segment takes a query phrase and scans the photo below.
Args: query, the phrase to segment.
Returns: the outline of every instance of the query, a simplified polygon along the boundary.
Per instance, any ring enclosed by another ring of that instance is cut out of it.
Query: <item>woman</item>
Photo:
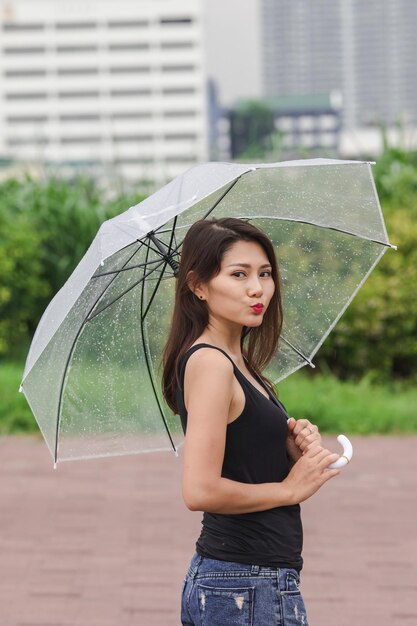
[[[168,404],[180,416],[185,436],[182,492],[186,506],[193,511],[204,511],[202,529],[183,584],[181,617],[183,626],[250,626],[307,624],[306,612],[299,588],[299,573],[302,567],[302,529],[299,504],[314,494],[327,481],[341,472],[327,468],[340,456],[322,448],[319,430],[307,420],[287,419],[286,411],[277,398],[272,383],[260,373],[276,352],[282,325],[281,280],[272,244],[264,233],[247,222],[234,218],[195,221],[184,238],[171,329],[164,353],[163,391]]]

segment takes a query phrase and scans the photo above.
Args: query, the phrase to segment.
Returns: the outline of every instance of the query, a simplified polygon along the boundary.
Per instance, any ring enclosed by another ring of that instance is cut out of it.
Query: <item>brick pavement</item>
[[[200,529],[201,513],[188,511],[181,499],[181,459],[167,452],[59,464],[55,472],[44,442],[36,437],[10,437],[0,439],[0,626],[179,626],[181,584]],[[305,538],[302,586],[311,626],[417,626],[417,522],[417,437],[352,437],[355,455],[349,467],[302,506]],[[325,445],[339,450],[335,438],[325,437]]]

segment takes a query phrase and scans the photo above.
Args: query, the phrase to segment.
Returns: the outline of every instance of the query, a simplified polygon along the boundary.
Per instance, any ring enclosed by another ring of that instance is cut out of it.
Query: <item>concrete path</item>
[[[202,513],[188,511],[181,498],[181,473],[182,453],[178,459],[171,453],[156,453],[117,458],[63,463],[54,471],[49,453],[43,441],[34,437],[8,437],[0,440],[0,626],[180,626],[180,589],[199,533]],[[352,437],[355,457],[345,471],[302,505],[305,539],[302,587],[311,626],[417,626],[417,437]],[[339,447],[334,437],[325,437],[325,445],[337,451]]]

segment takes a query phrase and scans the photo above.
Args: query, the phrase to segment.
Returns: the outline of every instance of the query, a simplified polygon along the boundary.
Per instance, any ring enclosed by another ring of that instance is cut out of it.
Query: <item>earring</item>
[[[204,299],[203,296],[200,296],[200,299]]]

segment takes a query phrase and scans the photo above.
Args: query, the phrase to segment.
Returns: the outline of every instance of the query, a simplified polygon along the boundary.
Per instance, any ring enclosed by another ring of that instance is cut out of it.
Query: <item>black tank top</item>
[[[226,352],[210,344],[200,343],[190,348],[184,355],[180,363],[180,380],[181,388],[176,390],[176,397],[183,430],[185,435],[187,424],[187,411],[184,404],[184,376],[186,363],[190,355],[199,348],[208,347],[220,350],[232,363],[235,375],[242,387],[245,395],[245,406],[240,416],[227,425],[225,450],[221,476],[235,481],[256,484],[268,482],[280,482],[289,474],[290,462],[286,451],[287,415],[283,406],[268,389],[260,377],[259,381],[268,393],[269,400],[246,378]],[[303,563],[301,554],[303,537],[299,503],[261,511],[239,514],[203,513],[201,534],[196,543],[196,552],[203,557],[270,567],[286,567],[301,570]]]

